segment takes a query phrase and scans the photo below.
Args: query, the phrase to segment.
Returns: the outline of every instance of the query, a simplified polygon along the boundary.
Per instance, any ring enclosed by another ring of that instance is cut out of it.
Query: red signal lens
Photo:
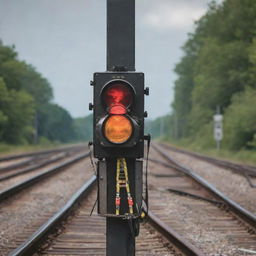
[[[114,114],[121,115],[128,113],[127,112],[126,108],[122,105],[112,105],[114,106],[110,107],[109,112],[110,114]]]
[[[118,82],[111,85],[106,88],[103,95],[103,99],[105,103],[109,108],[109,113],[114,114],[124,114],[128,111],[125,109],[131,105],[132,101],[132,95],[131,91],[126,85],[119,82],[118,84]]]

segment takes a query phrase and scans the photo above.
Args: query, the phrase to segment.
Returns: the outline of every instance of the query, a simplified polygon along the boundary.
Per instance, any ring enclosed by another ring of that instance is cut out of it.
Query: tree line
[[[189,34],[187,41],[182,48],[183,52],[183,56],[179,63],[175,66],[175,71],[178,77],[175,83],[175,96],[172,105],[172,113],[168,120],[168,128],[165,134],[176,139],[185,139],[189,142],[195,142],[203,148],[214,147],[213,130],[213,116],[216,111],[216,107],[219,106],[224,118],[224,133],[223,146],[228,149],[237,150],[244,148],[252,149],[256,149],[256,17],[256,0],[225,0],[220,5],[213,1],[211,2],[205,15],[198,20],[195,24],[195,31]]]
[[[15,46],[5,46],[0,39],[0,142],[12,144],[28,144],[37,143],[41,141],[67,142],[81,140],[88,140],[91,136],[91,132],[89,122],[91,122],[90,117],[74,119],[67,110],[57,104],[53,103],[53,91],[49,81],[45,78],[31,65],[18,59],[18,54],[15,50]]]

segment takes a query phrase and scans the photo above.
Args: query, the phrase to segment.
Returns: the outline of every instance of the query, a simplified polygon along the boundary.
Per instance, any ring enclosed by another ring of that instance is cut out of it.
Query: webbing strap
[[[131,195],[130,190],[128,174],[128,170],[125,158],[118,158],[117,161],[116,180],[116,198],[115,202],[116,208],[116,215],[119,215],[120,213],[120,207],[121,201],[120,192],[120,188],[125,188],[126,190],[128,203],[129,209],[129,213],[132,214],[133,214],[133,199]]]

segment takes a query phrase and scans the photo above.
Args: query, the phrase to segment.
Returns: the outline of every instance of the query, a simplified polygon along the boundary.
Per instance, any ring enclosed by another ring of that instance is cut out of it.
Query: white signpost
[[[222,123],[223,117],[221,114],[215,114],[213,118],[214,120],[214,139],[216,140],[217,150],[221,149],[220,148],[220,142],[223,138],[223,127]]]

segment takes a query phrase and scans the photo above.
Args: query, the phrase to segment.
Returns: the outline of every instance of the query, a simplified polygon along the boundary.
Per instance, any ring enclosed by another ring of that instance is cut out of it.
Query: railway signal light
[[[94,73],[94,80],[92,83],[94,87],[94,102],[92,106],[94,111],[93,125],[94,129],[94,137],[93,141],[94,147],[94,156],[97,158],[109,158],[122,157],[139,158],[143,157],[144,137],[144,94],[148,92],[144,88],[144,73],[128,72],[103,72],[103,73]]]
[[[124,143],[129,140],[132,134],[133,128],[131,122],[128,118],[124,116],[119,114],[114,114],[116,115],[109,116],[105,122],[104,124],[103,131],[105,136],[108,141],[114,144],[120,144]]]

